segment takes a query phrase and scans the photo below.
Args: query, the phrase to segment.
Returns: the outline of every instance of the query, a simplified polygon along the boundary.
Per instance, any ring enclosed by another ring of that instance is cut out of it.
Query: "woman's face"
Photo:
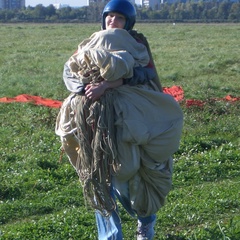
[[[106,29],[115,28],[119,28],[123,29],[126,23],[126,19],[124,15],[114,12],[109,12],[105,19],[105,21]]]

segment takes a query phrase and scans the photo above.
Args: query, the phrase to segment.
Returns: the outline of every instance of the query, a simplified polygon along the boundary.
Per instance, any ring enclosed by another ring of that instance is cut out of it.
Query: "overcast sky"
[[[48,5],[58,3],[62,4],[65,4],[73,7],[74,6],[86,6],[87,4],[87,0],[25,0],[25,4],[26,8],[28,6],[33,6],[33,7],[39,4],[42,4],[44,6],[50,6]]]
[[[39,4],[41,4],[46,7],[46,6],[50,6],[48,5],[58,3],[65,5],[65,4],[70,6],[72,7],[76,6],[78,7],[83,6],[87,6],[87,0],[25,0],[25,6],[31,6],[33,7]],[[138,5],[140,2],[140,0],[135,0],[135,1]]]

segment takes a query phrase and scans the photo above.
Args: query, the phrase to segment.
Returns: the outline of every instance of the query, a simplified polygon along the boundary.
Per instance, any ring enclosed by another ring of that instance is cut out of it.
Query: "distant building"
[[[70,7],[68,4],[54,3],[53,5],[55,9],[59,9],[63,8]]]
[[[25,7],[25,0],[0,0],[0,9],[20,9]]]
[[[163,0],[141,0],[140,5],[143,7],[147,8],[158,9],[161,2],[162,4],[163,2]]]
[[[95,3],[99,3],[103,2],[104,3],[108,1],[106,0],[87,0],[87,6],[88,6]]]
[[[178,2],[183,2],[181,3],[188,1],[186,0],[140,0],[140,5],[143,7],[147,8],[151,8],[152,10],[156,10],[160,8],[160,5],[164,3],[168,3],[170,4]],[[195,1],[199,1],[197,0],[192,0]]]

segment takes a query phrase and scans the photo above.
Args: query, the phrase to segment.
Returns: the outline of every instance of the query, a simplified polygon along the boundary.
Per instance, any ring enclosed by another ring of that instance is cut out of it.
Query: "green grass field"
[[[166,87],[177,85],[184,87],[185,99],[198,99],[206,101],[204,107],[186,107],[184,102],[181,103],[185,118],[182,140],[179,151],[174,155],[175,160],[173,180],[173,188],[168,197],[166,204],[158,213],[155,239],[190,240],[236,240],[240,239],[240,196],[239,192],[240,170],[240,102],[213,101],[214,98],[222,98],[229,94],[240,98],[240,24],[158,24],[137,24],[136,29],[146,35],[150,44],[162,85]],[[85,206],[80,183],[76,174],[64,154],[61,161],[60,141],[54,132],[55,119],[59,110],[25,103],[0,103],[0,240],[7,240],[49,240],[97,239],[94,212]],[[62,80],[63,64],[76,49],[80,41],[99,29],[99,25],[87,24],[55,24],[51,25],[41,24],[2,24],[0,43],[0,97],[13,97],[24,93],[63,101],[68,95]],[[122,220],[125,240],[135,240],[136,222],[120,207],[120,213]]]

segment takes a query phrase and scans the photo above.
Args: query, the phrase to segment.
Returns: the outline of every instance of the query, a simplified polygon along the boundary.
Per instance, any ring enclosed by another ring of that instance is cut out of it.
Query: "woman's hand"
[[[85,96],[88,98],[93,100],[94,101],[98,100],[104,93],[107,89],[118,87],[122,85],[124,80],[120,79],[119,80],[113,81],[112,82],[106,81],[105,80],[99,83],[92,84],[88,84],[85,88]]]

